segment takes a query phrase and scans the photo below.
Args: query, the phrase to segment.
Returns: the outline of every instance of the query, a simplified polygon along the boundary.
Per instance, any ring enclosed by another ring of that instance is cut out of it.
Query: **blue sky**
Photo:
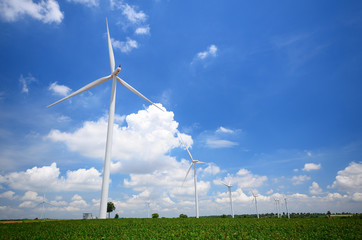
[[[123,65],[119,76],[154,102],[168,110],[163,113],[138,97],[121,85],[117,85],[116,111],[109,197],[116,204],[116,212],[125,217],[147,217],[146,201],[150,201],[150,210],[166,217],[174,217],[180,214],[195,215],[192,176],[187,177],[185,185],[180,187],[191,161],[175,133],[181,132],[194,158],[211,164],[198,166],[198,183],[201,215],[219,215],[229,212],[227,189],[219,181],[229,181],[233,184],[232,193],[235,214],[254,213],[251,190],[257,193],[260,212],[276,212],[273,199],[287,197],[290,212],[362,212],[362,198],[362,80],[362,47],[362,5],[358,0],[345,3],[335,1],[263,2],[241,1],[195,1],[43,0],[0,0],[0,82],[0,218],[39,218],[44,194],[48,203],[43,216],[54,218],[80,218],[83,212],[98,214],[111,81],[107,82],[48,109],[45,107],[91,82],[110,73],[106,33],[107,17],[117,66]]]

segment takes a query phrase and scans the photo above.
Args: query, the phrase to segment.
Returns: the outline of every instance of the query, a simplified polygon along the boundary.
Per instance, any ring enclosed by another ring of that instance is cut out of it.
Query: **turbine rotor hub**
[[[120,66],[116,68],[112,74],[112,76],[117,76],[121,70],[121,65],[118,65]]]

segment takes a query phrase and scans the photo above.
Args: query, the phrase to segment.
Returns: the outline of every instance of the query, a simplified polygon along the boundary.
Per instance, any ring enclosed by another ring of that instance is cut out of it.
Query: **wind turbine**
[[[230,200],[230,205],[232,218],[234,218],[233,204],[232,201],[231,189],[232,185],[231,186],[230,180],[228,184],[227,184],[223,182],[221,182],[222,184],[228,187],[228,191]]]
[[[36,206],[35,208],[41,205],[42,205],[42,210],[40,219],[43,219],[44,211],[44,205],[47,204],[51,206],[52,206],[56,207],[54,205],[49,203],[45,201],[45,193],[43,196],[43,201]]]
[[[251,191],[254,198],[253,200],[255,203],[255,205],[257,217],[259,220],[259,215],[257,205],[257,195],[255,195],[253,191]]]
[[[195,197],[195,204],[196,218],[199,218],[198,198],[197,189],[197,183],[196,168],[196,164],[207,164],[207,163],[199,161],[200,160],[194,160],[188,148],[183,141],[180,135],[178,133],[178,136],[188,153],[189,156],[191,160],[191,164],[190,167],[189,167],[183,182],[182,185],[183,186],[190,171],[193,165],[194,169],[194,179]]]
[[[110,63],[111,73],[110,75],[103,77],[94,81],[74,92],[60,100],[48,106],[48,108],[54,105],[74,96],[112,79],[112,84],[111,97],[109,111],[108,125],[107,134],[105,155],[103,175],[101,196],[99,218],[104,219],[106,218],[107,207],[107,203],[109,187],[110,167],[110,162],[112,146],[113,128],[115,107],[116,87],[116,83],[117,81],[137,95],[150,103],[161,110],[165,111],[159,107],[148,99],[134,88],[119,77],[117,76],[121,70],[120,64],[115,70],[115,62],[108,26],[108,22],[106,18],[108,45]]]
[[[150,201],[148,201],[146,202],[147,208],[147,218],[150,218],[149,210],[150,206]]]
[[[274,198],[275,204],[277,211],[277,215],[279,219],[280,217],[280,212],[279,214],[280,210],[279,199]]]
[[[287,199],[285,195],[284,196],[285,205],[286,209],[288,218],[289,220],[290,216],[288,209],[287,203]]]

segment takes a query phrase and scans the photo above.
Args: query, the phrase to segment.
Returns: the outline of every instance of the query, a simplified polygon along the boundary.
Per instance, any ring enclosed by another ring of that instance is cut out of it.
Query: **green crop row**
[[[220,219],[201,218],[199,219],[189,218],[187,219],[118,219],[96,220],[70,220],[39,222],[0,224],[0,239],[361,239],[362,233],[362,219]]]

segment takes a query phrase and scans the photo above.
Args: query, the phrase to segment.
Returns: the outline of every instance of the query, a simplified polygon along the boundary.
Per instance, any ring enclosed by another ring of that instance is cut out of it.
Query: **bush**
[[[159,218],[159,214],[157,213],[153,213],[152,216],[152,218]]]
[[[114,218],[117,219],[119,218],[118,212],[117,215],[116,213]]]
[[[179,217],[182,218],[187,218],[189,217],[185,214],[180,214]]]

